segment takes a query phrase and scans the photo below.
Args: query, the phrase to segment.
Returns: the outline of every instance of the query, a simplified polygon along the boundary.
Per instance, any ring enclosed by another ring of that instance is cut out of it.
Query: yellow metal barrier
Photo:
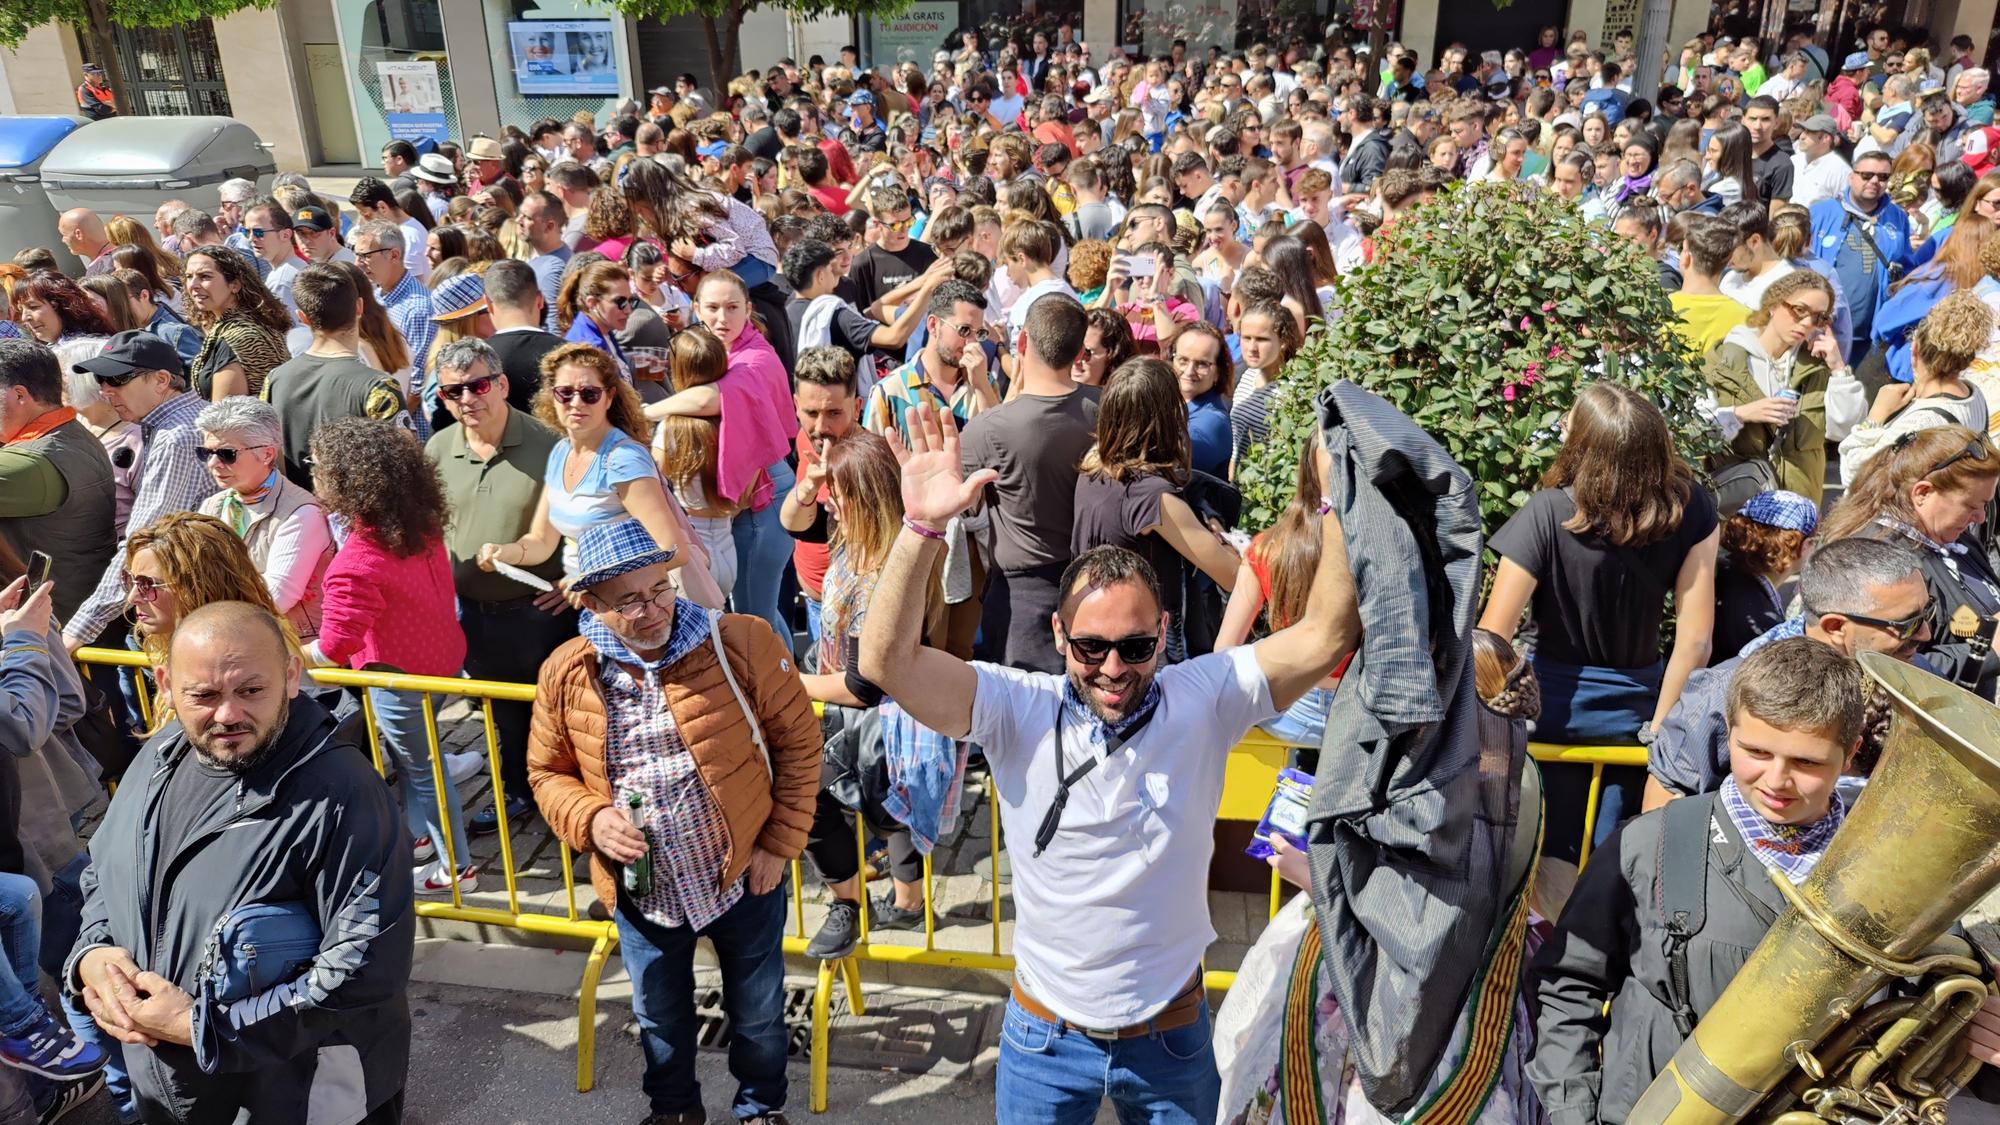
[[[421,693],[440,825],[446,826],[439,843],[453,871],[457,871],[459,842],[450,839],[434,695],[457,695],[480,701],[493,797],[500,819],[500,848],[508,908],[466,906],[454,879],[449,902],[417,901],[416,915],[586,941],[590,948],[579,990],[577,1089],[586,1093],[593,1085],[596,992],[607,958],[618,940],[616,924],[580,917],[575,904],[575,855],[559,838],[565,906],[562,916],[521,909],[492,709],[493,701],[533,702],[534,685],[320,668],[308,672],[319,685]],[[809,1090],[812,1113],[827,1109],[829,1028],[836,975],[854,1014],[866,1014],[859,969],[860,961],[1012,973],[1015,959],[1002,949],[999,879],[989,879],[990,950],[986,952],[938,948],[931,859],[924,856],[924,942],[921,947],[873,944],[869,939],[869,897],[866,890],[866,825],[856,816],[856,840],[862,875],[860,944],[847,959],[819,964],[812,1011]],[[1230,751],[1218,820],[1258,821],[1294,747],[1255,729]],[[1532,743],[1528,752],[1539,761],[1593,766],[1584,824],[1583,859],[1587,859],[1606,766],[1645,765],[1644,747],[1574,747]],[[792,861],[793,932],[783,939],[784,953],[803,957],[807,946],[802,864]],[[88,647],[76,653],[79,663],[144,668],[149,665],[143,653]],[[989,777],[985,791],[992,855],[1000,851],[1001,825],[996,795]],[[385,768],[372,702],[361,693],[371,752],[379,772]],[[1214,969],[1204,973],[1205,988],[1221,991],[1234,984],[1235,972]],[[150,724],[152,704],[147,676],[138,677],[141,712]],[[1268,913],[1274,916],[1282,903],[1282,881],[1272,872]]]

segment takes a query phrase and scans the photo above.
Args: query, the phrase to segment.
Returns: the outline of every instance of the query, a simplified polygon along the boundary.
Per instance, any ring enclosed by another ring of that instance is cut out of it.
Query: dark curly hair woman
[[[247,257],[222,245],[192,249],[186,257],[183,278],[187,320],[205,334],[201,349],[190,366],[190,383],[200,397],[214,401],[233,395],[259,396],[270,371],[291,358],[284,337],[294,321],[283,303],[266,288]]]
[[[457,677],[466,654],[466,641],[457,619],[452,567],[442,538],[449,514],[438,473],[410,432],[393,422],[351,418],[321,424],[311,439],[314,490],[328,514],[348,523],[350,533],[325,572],[320,635],[307,654],[316,661],[354,668],[386,668],[417,675]],[[402,779],[406,827],[415,841],[417,892],[440,895],[476,887],[476,870],[469,865],[463,814],[450,767],[444,769],[443,820],[435,784],[421,693],[369,689],[376,725]]]
[[[10,294],[15,319],[33,338],[44,344],[53,345],[76,336],[110,336],[116,330],[105,314],[82,288],[63,274],[37,270],[13,284]]]

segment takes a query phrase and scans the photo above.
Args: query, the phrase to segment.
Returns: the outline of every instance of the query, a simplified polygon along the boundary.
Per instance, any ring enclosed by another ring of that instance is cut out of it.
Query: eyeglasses
[[[1864,181],[1873,182],[1887,182],[1891,177],[1890,172],[1864,172],[1856,170],[1851,174]]]
[[[605,389],[593,386],[556,386],[551,388],[551,394],[558,402],[567,405],[580,400],[584,405],[595,405],[605,396]]]
[[[134,576],[127,574],[130,587],[130,600],[136,604],[150,604],[157,600],[161,593],[171,589],[171,585],[145,576]]]
[[[904,231],[910,228],[913,222],[911,218],[906,217],[899,220],[875,220],[878,226],[887,231],[896,232]]]
[[[524,164],[521,171],[525,174],[532,173],[538,173],[544,170],[542,166],[538,164]]]
[[[951,329],[961,340],[970,338],[978,330],[974,326],[950,321],[941,322],[941,327]]]
[[[248,234],[254,239],[262,239],[274,233],[282,233],[268,228],[256,227],[245,228]]]
[[[1214,361],[1186,356],[1175,356],[1172,362],[1174,369],[1179,370],[1214,371],[1218,368]]]
[[[364,261],[374,256],[384,254],[395,254],[401,252],[396,248],[382,247],[373,250],[355,253],[357,260]]]
[[[1815,310],[1793,302],[1782,302],[1783,306],[1790,315],[1808,327],[1817,327],[1831,323],[1831,312]]]
[[[1907,644],[1920,632],[1930,619],[1934,603],[1928,600],[1922,608],[1910,616],[1899,619],[1885,619],[1858,614],[1833,611],[1852,621],[1882,629],[1895,635],[1900,643]],[[1812,617],[1812,610],[1807,610],[1807,617]]]
[[[477,397],[482,397],[488,394],[498,378],[495,374],[466,380],[458,384],[439,384],[438,394],[443,398],[454,401],[468,394]]]
[[[1071,653],[1079,663],[1089,667],[1101,665],[1115,648],[1122,662],[1132,665],[1144,664],[1154,658],[1160,639],[1157,634],[1113,639],[1070,636],[1065,629],[1061,635]]]
[[[212,458],[218,460],[225,466],[235,464],[240,454],[252,450],[270,448],[270,445],[255,445],[241,448],[221,447],[197,447],[194,451],[198,459],[205,464]]]
[[[1934,466],[1925,473],[1926,478],[1941,472],[1962,460],[1969,458],[1982,463],[1988,459],[1986,444],[1977,438],[1968,442],[1965,447]]]
[[[662,583],[649,593],[628,598],[608,608],[606,612],[618,615],[629,621],[635,620],[642,616],[648,609],[671,604],[676,592],[670,583]]]

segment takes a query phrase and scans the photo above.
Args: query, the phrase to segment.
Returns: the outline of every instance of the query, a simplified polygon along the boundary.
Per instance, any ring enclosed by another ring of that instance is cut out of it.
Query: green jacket
[[[1799,410],[1792,422],[1782,427],[1761,423],[1746,423],[1725,443],[1728,451],[1711,460],[1711,471],[1753,460],[1770,460],[1778,476],[1776,487],[1816,498],[1822,493],[1826,477],[1826,398],[1831,375],[1823,360],[1803,351],[1792,367],[1786,385],[1799,393]],[[1755,329],[1737,328],[1709,353],[1704,374],[1719,407],[1734,407],[1767,398],[1756,373],[1768,367],[1770,361],[1755,344]]]

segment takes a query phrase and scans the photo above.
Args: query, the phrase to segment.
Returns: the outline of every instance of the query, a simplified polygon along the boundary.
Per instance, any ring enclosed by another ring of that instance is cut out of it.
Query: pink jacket
[[[773,487],[767,476],[748,497],[743,494],[758,472],[786,457],[798,428],[788,374],[779,356],[755,326],[746,326],[730,349],[727,373],[715,384],[723,402],[719,422],[717,485],[723,495],[753,510],[762,510],[772,502]]]
[[[341,547],[325,571],[319,649],[331,661],[356,669],[372,664],[387,664],[410,674],[453,677],[462,670],[467,645],[456,615],[455,591],[450,562],[442,539],[431,542],[414,556],[398,557],[365,529],[356,528]]]

